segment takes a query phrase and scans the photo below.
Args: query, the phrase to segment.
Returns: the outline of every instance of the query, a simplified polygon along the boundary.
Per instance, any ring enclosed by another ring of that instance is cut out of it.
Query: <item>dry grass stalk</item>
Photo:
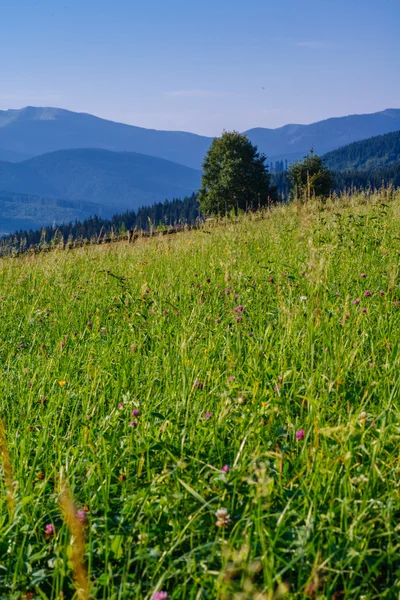
[[[90,588],[88,576],[84,561],[85,545],[84,523],[78,517],[77,510],[72,498],[67,484],[63,482],[61,490],[60,501],[64,519],[71,533],[71,540],[72,554],[71,561],[73,568],[73,577],[76,587],[79,600],[89,600],[90,596]]]
[[[4,420],[0,420],[0,450],[2,458],[5,482],[6,487],[7,501],[8,508],[10,516],[14,516],[15,506],[14,492],[13,479],[13,474],[11,462],[7,446],[6,432],[6,428]]]

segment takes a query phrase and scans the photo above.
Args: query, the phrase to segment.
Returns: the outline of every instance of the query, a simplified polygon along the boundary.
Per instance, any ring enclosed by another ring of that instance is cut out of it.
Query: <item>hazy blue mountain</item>
[[[56,108],[44,108],[28,107],[19,110],[0,111],[0,147],[14,152],[27,154],[33,156],[64,149],[89,148],[99,148],[115,151],[125,151],[151,155],[199,169],[212,139],[190,133],[147,129],[110,121],[88,114],[78,113]]]
[[[115,211],[103,205],[85,202],[68,200],[16,193],[4,191],[0,193],[0,235],[16,231],[22,229],[36,229],[47,225],[58,224],[72,221],[85,219],[93,215],[97,215],[105,218],[111,216]]]
[[[14,153],[34,156],[63,149],[88,148],[100,148],[116,151],[127,151],[150,155],[173,161],[193,168],[200,169],[205,154],[213,138],[177,131],[161,131],[143,128],[110,121],[87,114],[73,112],[56,108],[44,108],[28,107],[18,110],[0,111],[0,148]],[[252,142],[257,144],[270,160],[301,158],[312,146],[319,155],[349,143],[400,129],[400,109],[388,109],[377,113],[333,118],[308,125],[291,124],[275,129],[257,128],[246,131]]]
[[[125,152],[117,153],[99,149],[81,149],[79,150],[65,150],[43,155],[18,163],[0,162],[0,189],[9,192],[93,203],[93,207],[101,205],[112,212],[128,209],[136,209],[140,206],[162,201],[176,197],[180,198],[190,195],[199,188],[201,172],[172,162],[150,156]],[[3,230],[2,223],[4,216],[0,210],[0,229]]]
[[[391,166],[400,162],[400,130],[389,134],[377,136],[350,144],[328,153],[324,157],[325,163],[330,169],[338,171],[349,170],[362,170],[362,171]]]

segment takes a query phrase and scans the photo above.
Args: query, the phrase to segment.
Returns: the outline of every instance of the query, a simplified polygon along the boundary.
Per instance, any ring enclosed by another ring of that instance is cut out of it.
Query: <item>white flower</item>
[[[216,526],[219,527],[224,527],[228,525],[230,521],[230,516],[226,508],[221,508],[217,510],[215,514],[217,518]]]
[[[307,296],[300,296],[300,301],[306,301],[307,300]]]

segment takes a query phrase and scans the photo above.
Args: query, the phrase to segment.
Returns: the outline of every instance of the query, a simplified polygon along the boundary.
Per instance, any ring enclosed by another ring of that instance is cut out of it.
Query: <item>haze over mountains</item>
[[[202,161],[213,139],[186,132],[159,131],[117,123],[86,114],[55,108],[42,108],[28,107],[23,109],[0,111],[0,234],[20,228],[37,227],[54,222],[61,222],[96,214],[104,216],[160,201],[189,195],[199,187]],[[400,109],[388,109],[378,113],[334,118],[308,125],[288,125],[275,129],[256,128],[246,132],[250,140],[272,161],[286,158],[290,161],[302,157],[312,146],[318,154],[374,136],[400,130]],[[331,156],[329,160],[341,167],[346,164],[347,155],[343,153],[339,156]],[[355,154],[358,162],[363,151],[356,147]],[[379,147],[375,145],[367,151],[372,154]],[[380,147],[379,152],[384,153],[386,148]]]
[[[110,121],[87,114],[73,112],[56,108],[45,108],[27,107],[19,110],[0,111],[0,153],[4,160],[13,161],[62,149],[99,148],[115,151],[135,152],[163,158],[196,169],[201,169],[203,158],[210,145],[212,138],[185,132],[173,131],[158,131]],[[394,131],[400,129],[400,109],[388,109],[377,113],[333,118],[308,125],[291,124],[275,129],[259,128],[251,129],[246,132],[249,138],[272,161],[277,157],[290,159],[302,157],[312,146],[317,153],[321,154],[358,140]]]

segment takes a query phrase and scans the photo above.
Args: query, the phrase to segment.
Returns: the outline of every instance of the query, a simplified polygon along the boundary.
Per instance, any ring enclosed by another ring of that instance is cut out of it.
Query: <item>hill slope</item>
[[[75,598],[71,556],[71,521],[58,500],[61,480],[68,484],[77,507],[76,520],[82,525],[92,598],[125,600],[266,599],[396,600],[399,592],[400,292],[398,265],[400,250],[400,192],[387,202],[382,194],[326,203],[322,214],[312,202],[300,210],[293,204],[273,208],[260,220],[254,214],[219,226],[212,221],[201,231],[67,251],[0,259],[0,398],[8,429],[2,436],[3,465],[9,455],[8,480],[1,469],[0,535],[1,593],[2,599],[39,598]]]
[[[65,150],[47,154],[17,164],[6,162],[0,163],[0,190],[44,196],[50,196],[72,200],[82,200],[107,206],[115,211],[124,208],[134,209],[141,205],[161,201],[167,198],[188,196],[199,187],[201,174],[200,172],[172,162],[144,155],[124,152],[117,153],[98,149],[82,149],[80,150]]]
[[[73,112],[56,108],[27,107],[19,110],[0,111],[0,146],[3,150],[3,155],[9,160],[15,160],[17,153],[37,155],[63,149],[86,148],[100,148],[116,151],[127,151],[151,155],[173,161],[193,168],[200,169],[205,154],[213,138],[177,131],[158,131],[110,121],[87,114]],[[256,128],[247,131],[249,139],[258,145],[260,150],[271,159],[275,158],[292,160],[300,157],[312,147],[319,153],[324,153],[349,143],[400,129],[400,109],[388,109],[377,113],[333,118],[308,125],[291,124],[276,129]],[[7,157],[6,151],[14,154]]]
[[[369,170],[384,167],[388,167],[400,162],[400,131],[397,131],[383,135],[374,137],[347,145],[334,151],[327,153],[324,157],[326,165],[333,170],[339,171],[348,170]]]

